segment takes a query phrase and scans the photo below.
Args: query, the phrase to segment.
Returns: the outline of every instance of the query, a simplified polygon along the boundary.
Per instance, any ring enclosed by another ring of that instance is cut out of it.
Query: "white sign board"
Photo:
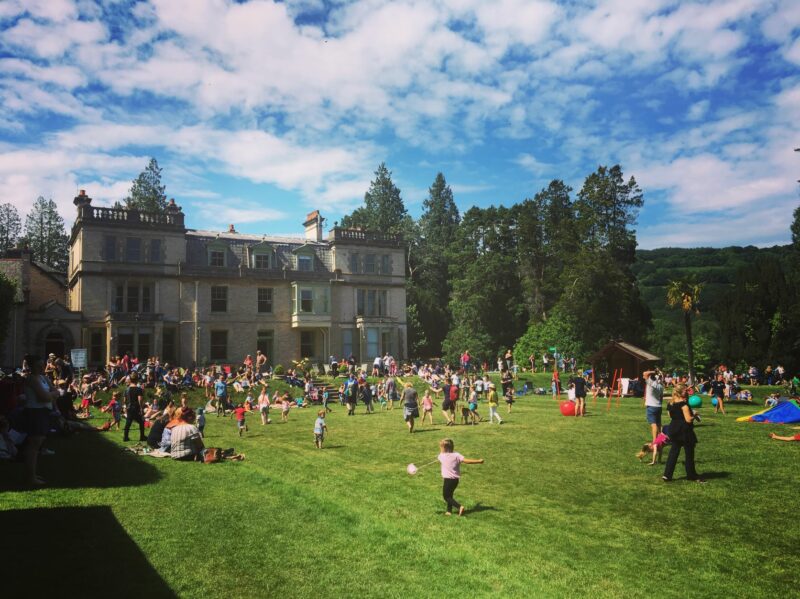
[[[83,348],[78,349],[71,349],[71,360],[73,367],[79,369],[83,369],[87,368],[87,349]]]

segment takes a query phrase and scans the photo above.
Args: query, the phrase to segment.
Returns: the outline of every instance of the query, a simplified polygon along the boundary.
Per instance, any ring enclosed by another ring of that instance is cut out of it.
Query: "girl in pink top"
[[[441,473],[443,480],[443,497],[446,503],[446,510],[445,515],[450,516],[453,508],[457,508],[459,517],[464,514],[465,508],[454,499],[453,495],[460,479],[460,466],[462,463],[467,464],[480,464],[484,463],[484,459],[469,459],[458,453],[454,452],[454,444],[452,439],[443,439],[440,443],[440,453],[437,460],[441,463]]]
[[[433,402],[430,390],[426,390],[426,391],[422,399],[422,404],[423,412],[421,421],[424,425],[425,418],[427,414],[429,416],[430,424],[433,425],[432,411],[435,404]]]

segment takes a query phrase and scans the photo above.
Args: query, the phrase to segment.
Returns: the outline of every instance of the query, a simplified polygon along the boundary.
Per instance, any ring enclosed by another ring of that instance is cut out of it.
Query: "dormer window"
[[[225,267],[225,252],[220,250],[209,250],[209,265],[213,267]]]
[[[295,256],[295,266],[298,271],[305,272],[312,272],[314,269],[314,262],[315,252],[312,246],[306,244],[291,251]]]
[[[265,240],[249,247],[248,251],[250,267],[257,270],[268,270],[277,267],[277,261],[274,247]]]
[[[224,267],[228,266],[228,245],[223,241],[218,238],[208,243],[206,247],[207,251],[207,264],[211,267]]]
[[[253,268],[261,270],[266,270],[270,268],[271,256],[268,254],[259,253],[254,255],[253,264]]]

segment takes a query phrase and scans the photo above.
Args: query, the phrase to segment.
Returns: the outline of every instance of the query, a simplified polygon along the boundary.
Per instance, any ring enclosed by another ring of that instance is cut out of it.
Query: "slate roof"
[[[330,271],[334,268],[330,245],[326,242],[319,242],[309,241],[303,237],[288,237],[198,230],[189,230],[186,234],[187,244],[186,255],[187,265],[203,266],[207,265],[207,245],[214,242],[223,242],[228,248],[226,263],[228,267],[237,267],[242,264],[246,264],[248,248],[266,242],[274,248],[277,259],[277,269],[283,268],[294,269],[294,264],[292,251],[303,246],[307,246],[313,250],[316,256],[314,271]]]

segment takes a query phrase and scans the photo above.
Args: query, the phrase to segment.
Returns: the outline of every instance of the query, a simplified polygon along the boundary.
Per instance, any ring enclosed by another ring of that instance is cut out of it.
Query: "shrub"
[[[273,374],[276,376],[281,376],[285,374],[285,370],[283,366],[279,364],[275,366],[273,370]]]

